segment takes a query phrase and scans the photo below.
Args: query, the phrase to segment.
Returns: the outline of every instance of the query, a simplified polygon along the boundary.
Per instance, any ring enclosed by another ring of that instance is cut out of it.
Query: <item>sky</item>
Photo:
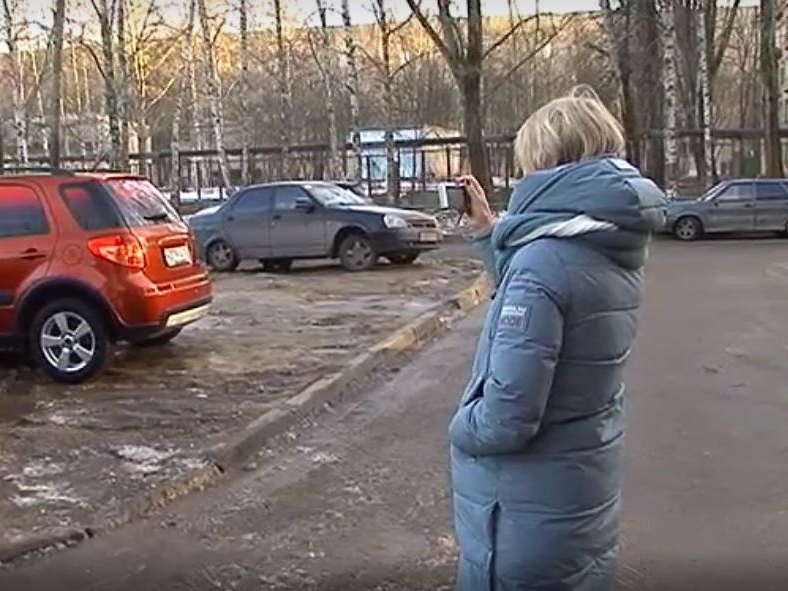
[[[483,0],[482,9],[485,16],[508,15],[510,3],[523,16],[533,14],[537,7],[543,12],[569,12],[598,10],[600,0]],[[283,4],[293,22],[300,23],[316,24],[316,0],[285,0]],[[253,13],[250,17],[250,24],[253,28],[271,26],[272,0],[249,0],[248,4]],[[51,8],[54,0],[17,0],[29,17],[44,23],[51,21]],[[374,22],[374,14],[371,8],[374,0],[349,0],[352,21],[357,24]],[[155,0],[161,6],[166,18],[171,24],[176,25],[182,22],[188,0]],[[228,17],[227,25],[231,28],[237,28],[237,0],[207,0],[208,5],[222,6]],[[72,0],[72,6],[82,5],[71,14],[83,22],[92,20],[89,0]],[[403,18],[410,12],[406,0],[385,0],[386,4],[394,17]],[[336,25],[341,24],[341,0],[322,0],[328,7],[330,24]],[[435,12],[437,4],[436,0],[422,0],[422,4],[428,12]],[[455,3],[458,8],[457,14],[462,15],[465,1],[459,0]],[[131,0],[132,5],[147,5],[147,0]],[[755,5],[759,0],[743,0],[742,5]],[[615,7],[618,1],[612,0],[611,4]],[[721,5],[728,2],[720,0]]]

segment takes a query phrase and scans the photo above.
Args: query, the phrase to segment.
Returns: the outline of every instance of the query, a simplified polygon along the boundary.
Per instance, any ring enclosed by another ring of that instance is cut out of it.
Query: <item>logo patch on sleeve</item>
[[[499,321],[499,327],[503,328],[523,330],[526,328],[528,319],[529,309],[527,306],[521,305],[504,305],[501,310]]]

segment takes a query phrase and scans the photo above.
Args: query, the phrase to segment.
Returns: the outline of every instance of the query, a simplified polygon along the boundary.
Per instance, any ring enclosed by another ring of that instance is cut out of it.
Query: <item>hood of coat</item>
[[[531,173],[519,182],[510,200],[507,216],[495,225],[492,236],[492,243],[498,253],[500,276],[517,248],[540,238],[554,237],[584,241],[601,251],[620,266],[630,269],[638,269],[644,265],[647,255],[647,246],[651,233],[663,226],[666,198],[661,189],[650,180],[642,176],[636,168],[620,158],[605,157]]]

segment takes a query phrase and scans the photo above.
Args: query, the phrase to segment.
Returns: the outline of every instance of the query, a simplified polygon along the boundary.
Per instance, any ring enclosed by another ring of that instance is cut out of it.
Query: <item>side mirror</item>
[[[295,204],[295,209],[302,211],[309,212],[313,212],[316,206],[313,200],[307,197],[297,197]]]

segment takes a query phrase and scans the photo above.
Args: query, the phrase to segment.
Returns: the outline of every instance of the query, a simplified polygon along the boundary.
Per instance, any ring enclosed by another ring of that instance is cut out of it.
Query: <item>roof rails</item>
[[[75,175],[74,171],[57,167],[45,166],[12,166],[4,165],[0,171],[0,175],[10,175],[29,174],[33,175],[40,174],[49,174],[55,176],[73,176]]]

